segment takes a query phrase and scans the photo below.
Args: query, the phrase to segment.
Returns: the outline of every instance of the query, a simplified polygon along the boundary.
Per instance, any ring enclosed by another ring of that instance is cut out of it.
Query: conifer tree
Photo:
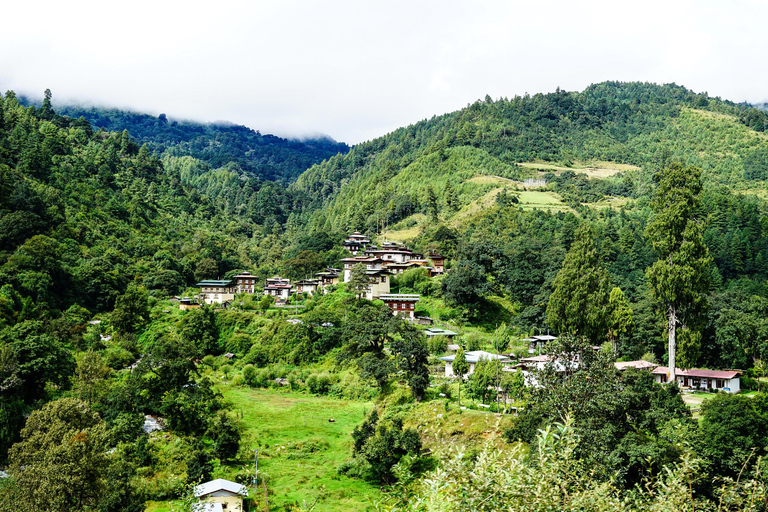
[[[549,299],[546,312],[549,325],[558,332],[583,337],[595,342],[604,340],[607,333],[607,320],[609,297],[611,287],[609,275],[601,263],[592,239],[592,232],[587,224],[583,224],[575,233],[575,239],[566,257],[562,268],[557,275],[554,282],[554,290]]]
[[[701,182],[701,170],[693,167],[684,167],[678,163],[674,163],[666,169],[659,171],[655,177],[658,184],[655,197],[651,204],[656,214],[646,229],[646,236],[658,253],[658,260],[645,271],[653,296],[663,306],[667,319],[669,360],[669,379],[674,382],[676,358],[677,326],[689,327],[697,321],[706,304],[705,295],[709,289],[710,268],[712,260],[703,241],[703,214],[700,210]],[[692,358],[685,356],[687,362]]]

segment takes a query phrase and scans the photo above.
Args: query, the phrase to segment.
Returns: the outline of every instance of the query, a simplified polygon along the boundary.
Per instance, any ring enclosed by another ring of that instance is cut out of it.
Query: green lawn
[[[251,440],[253,449],[259,449],[259,472],[267,474],[270,493],[270,510],[282,510],[286,503],[312,502],[322,490],[323,496],[314,509],[316,511],[363,510],[382,497],[379,489],[362,481],[338,475],[336,471],[337,466],[351,455],[352,441],[350,434],[353,429],[373,407],[372,403],[343,400],[270,390],[231,387],[222,389],[225,398],[233,404],[235,410],[241,412],[246,431],[245,438]]]

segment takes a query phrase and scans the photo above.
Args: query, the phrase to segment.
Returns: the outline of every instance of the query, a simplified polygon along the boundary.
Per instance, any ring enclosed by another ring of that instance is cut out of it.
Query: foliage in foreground
[[[527,457],[522,450],[496,451],[487,444],[475,458],[460,451],[452,454],[441,463],[439,468],[427,474],[423,479],[415,481],[406,464],[396,465],[395,472],[401,482],[410,482],[400,486],[394,498],[378,506],[378,510],[424,512],[523,510],[530,511],[716,511],[763,511],[768,505],[765,484],[757,475],[740,475],[739,479],[724,478],[715,485],[711,497],[700,496],[696,491],[696,483],[699,479],[701,461],[686,452],[678,463],[665,467],[656,476],[627,491],[620,490],[613,482],[597,479],[573,453],[579,441],[577,432],[569,421],[540,431],[536,439],[536,449]]]

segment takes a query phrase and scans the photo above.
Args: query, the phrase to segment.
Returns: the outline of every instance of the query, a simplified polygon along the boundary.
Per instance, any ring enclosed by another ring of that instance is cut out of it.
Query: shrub
[[[428,347],[430,354],[441,355],[446,352],[448,344],[448,338],[444,336],[433,336],[428,339]]]
[[[312,374],[307,378],[306,385],[311,393],[316,394],[324,395],[329,393],[332,387],[338,379],[336,379],[326,372],[318,374]]]

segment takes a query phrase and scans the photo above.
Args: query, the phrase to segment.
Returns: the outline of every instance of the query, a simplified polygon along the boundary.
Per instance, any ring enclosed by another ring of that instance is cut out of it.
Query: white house
[[[198,512],[243,511],[243,498],[248,496],[248,490],[244,485],[224,479],[218,479],[195,486],[194,495],[201,501],[193,506],[193,511]]]
[[[470,351],[465,353],[465,357],[468,364],[468,371],[465,375],[465,377],[473,373],[476,365],[481,359],[492,360],[497,360],[500,362],[504,362],[509,361],[509,357],[502,355],[498,355],[484,351],[480,350],[476,351]],[[442,356],[438,359],[445,361],[445,377],[451,377],[455,376],[452,365],[456,355]]]
[[[740,392],[740,379],[741,372],[734,370],[721,371],[717,370],[692,369],[686,370],[676,369],[675,376],[679,386],[684,388],[705,389],[714,389],[734,394]],[[654,380],[658,383],[665,383],[669,381],[669,368],[660,366],[651,371],[654,376]]]

